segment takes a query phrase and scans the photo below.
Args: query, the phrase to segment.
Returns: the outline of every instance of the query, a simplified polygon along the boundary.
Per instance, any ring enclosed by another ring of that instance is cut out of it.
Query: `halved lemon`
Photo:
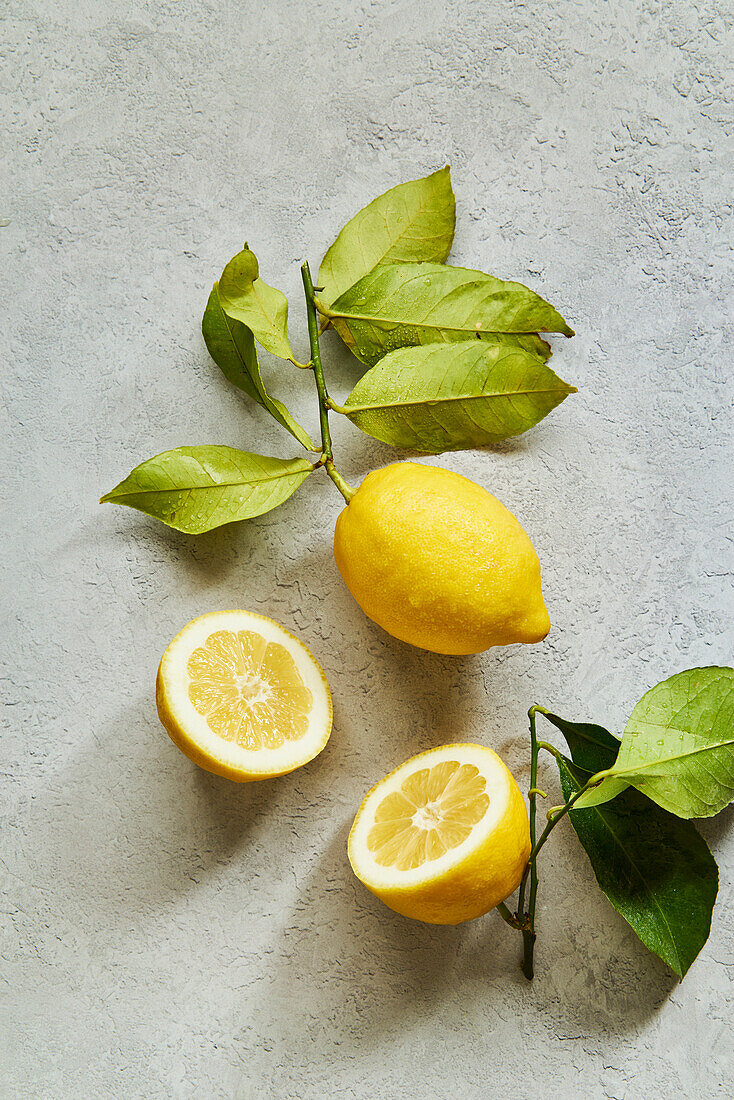
[[[310,761],[326,746],[332,725],[331,695],[323,670],[305,645],[276,622],[246,610],[230,610],[206,614],[190,622],[171,642],[162,657],[157,675],[156,696],[159,718],[176,745],[201,768],[243,783],[282,775]]]
[[[454,924],[483,915],[517,889],[530,852],[529,821],[524,799],[512,774],[492,749],[474,744],[451,744],[414,756],[375,785],[361,804],[349,836],[348,853],[353,870],[362,883],[395,912],[434,924]]]

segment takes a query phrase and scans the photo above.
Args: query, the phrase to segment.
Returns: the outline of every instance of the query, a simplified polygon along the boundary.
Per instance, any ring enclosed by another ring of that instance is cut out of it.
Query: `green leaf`
[[[629,784],[671,813],[683,818],[714,816],[734,799],[734,668],[712,666],[683,671],[664,681],[646,693],[635,707],[627,724],[617,760],[600,786],[578,801],[580,806],[599,805],[614,797],[621,783]]]
[[[452,345],[440,344],[400,349],[382,358],[357,384],[341,410],[365,433],[395,446],[431,453],[489,445],[531,428],[576,389],[559,379],[545,363],[528,353],[474,340]]]
[[[580,767],[593,774],[613,765],[619,751],[620,741],[607,730],[598,725],[583,723],[572,723],[542,709],[542,714],[562,732],[571,750],[574,762]],[[610,782],[610,792],[608,798],[602,798],[602,802],[610,801],[630,786],[625,780],[617,780],[614,791]],[[592,790],[576,802],[576,807],[596,805],[589,797],[595,795],[596,790]]]
[[[364,207],[344,226],[324,257],[319,271],[318,284],[323,288],[319,299],[328,306],[350,287],[379,264],[425,260],[442,263],[448,256],[454,236],[456,213],[449,166],[433,174],[393,187]]]
[[[231,522],[252,518],[272,510],[291,496],[315,467],[305,459],[282,460],[241,451],[226,446],[204,445],[166,451],[140,464],[120,484],[100,499],[100,503],[110,502],[135,508],[183,532],[197,534]]]
[[[619,751],[620,741],[604,728],[595,724],[570,722],[548,711],[540,710],[544,717],[560,730],[568,745],[575,765],[591,774],[612,766]]]
[[[665,961],[682,979],[708,938],[718,886],[718,869],[707,845],[693,825],[663,811],[631,788],[603,807],[569,811],[569,818],[588,856],[601,889],[647,947]],[[620,743],[601,727],[567,722],[551,714],[545,716],[564,733],[575,763],[562,758],[558,762],[564,798],[568,800],[586,783],[591,774],[612,766]]]
[[[209,353],[230,382],[241,389],[266,410],[308,450],[316,450],[314,443],[281,402],[268,396],[262,379],[253,334],[245,324],[227,315],[221,307],[218,292],[218,284],[215,283],[209,297],[202,321],[202,332]]]
[[[241,322],[249,328],[258,342],[268,351],[285,360],[294,360],[287,333],[288,302],[282,292],[270,286],[260,279],[258,261],[247,245],[226,266],[220,278],[218,286],[219,299],[223,310],[230,317]]]
[[[330,308],[320,307],[332,321],[347,345],[361,361],[371,365],[395,348],[441,342],[450,343],[477,338],[529,351],[545,359],[550,355],[550,348],[536,335],[540,331],[559,332],[572,337],[573,331],[552,306],[522,284],[502,281],[478,271],[434,263],[398,263],[379,266],[340,296]]]

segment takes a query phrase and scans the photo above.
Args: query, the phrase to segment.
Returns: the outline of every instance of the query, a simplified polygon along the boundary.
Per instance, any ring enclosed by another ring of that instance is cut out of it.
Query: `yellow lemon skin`
[[[427,923],[453,925],[482,916],[510,896],[519,886],[531,849],[528,814],[522,794],[512,774],[501,759],[495,753],[496,771],[501,770],[506,786],[507,800],[505,810],[498,824],[480,844],[471,850],[463,860],[441,875],[412,886],[386,888],[365,880],[357,870],[358,861],[353,846],[357,820],[371,793],[366,796],[350,833],[348,851],[353,869],[364,885],[390,908],[401,915]],[[430,764],[430,751],[424,755]],[[485,753],[493,752],[483,747]]]
[[[369,473],[336,522],[334,556],[345,583],[364,612],[391,635],[420,648],[444,654],[473,654],[497,645],[540,642],[548,633],[550,622],[541,591],[540,562],[529,538],[515,517],[485,489],[457,473],[428,465],[403,461]]]

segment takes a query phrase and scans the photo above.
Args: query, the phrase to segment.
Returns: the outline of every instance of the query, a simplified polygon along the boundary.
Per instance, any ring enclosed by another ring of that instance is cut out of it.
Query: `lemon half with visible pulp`
[[[524,800],[512,773],[491,749],[475,744],[453,744],[427,751],[410,759],[374,786],[360,807],[349,836],[348,853],[353,870],[362,883],[392,909],[408,917],[435,924],[456,924],[482,915],[507,898],[518,887],[530,852],[529,820]]]
[[[274,777],[292,771],[314,758],[326,745],[333,725],[331,696],[324,672],[306,646],[276,622],[246,610],[230,610],[206,614],[190,622],[171,642],[161,659],[156,682],[156,701],[161,722],[178,748],[203,769],[242,782]]]

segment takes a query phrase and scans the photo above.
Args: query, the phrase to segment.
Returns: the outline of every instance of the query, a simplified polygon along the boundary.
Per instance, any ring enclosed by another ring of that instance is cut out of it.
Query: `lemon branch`
[[[536,732],[536,707],[531,707],[528,713],[530,726],[531,744],[531,763],[529,805],[529,816],[531,851],[519,889],[517,918],[523,935],[524,952],[522,966],[522,970],[528,980],[532,979],[534,971],[533,966],[533,958],[536,935],[534,924],[535,899],[537,892],[537,871],[535,859],[536,835],[537,786],[538,744]],[[527,913],[525,909],[525,895],[528,871],[530,875],[530,897]]]
[[[599,776],[595,775],[565,803],[548,811],[547,823],[540,836],[536,840],[537,795],[547,796],[537,788],[538,753],[541,748],[558,757],[563,756],[556,748],[547,742],[539,740],[536,733],[536,715],[547,713],[543,707],[534,704],[528,711],[531,745],[531,763],[529,801],[529,816],[531,849],[519,888],[517,912],[513,920],[500,913],[507,922],[522,932],[524,948],[521,968],[528,981],[534,977],[534,948],[536,939],[535,914],[538,884],[537,857],[553,829],[584,793],[599,784]],[[529,888],[527,907],[525,901],[528,884]]]
[[[501,901],[495,908],[504,921],[512,928],[522,931],[522,927],[518,920],[517,916],[511,912],[509,908]]]
[[[348,504],[356,490],[349,486],[334,466],[328,416],[330,405],[330,401],[326,387],[320,354],[319,341],[319,327],[314,295],[314,289],[308,263],[304,261],[301,270],[306,300],[311,357],[310,365],[313,371],[319,398],[319,412],[322,450],[321,461],[316,465],[323,465],[327,473],[342,494]]]

